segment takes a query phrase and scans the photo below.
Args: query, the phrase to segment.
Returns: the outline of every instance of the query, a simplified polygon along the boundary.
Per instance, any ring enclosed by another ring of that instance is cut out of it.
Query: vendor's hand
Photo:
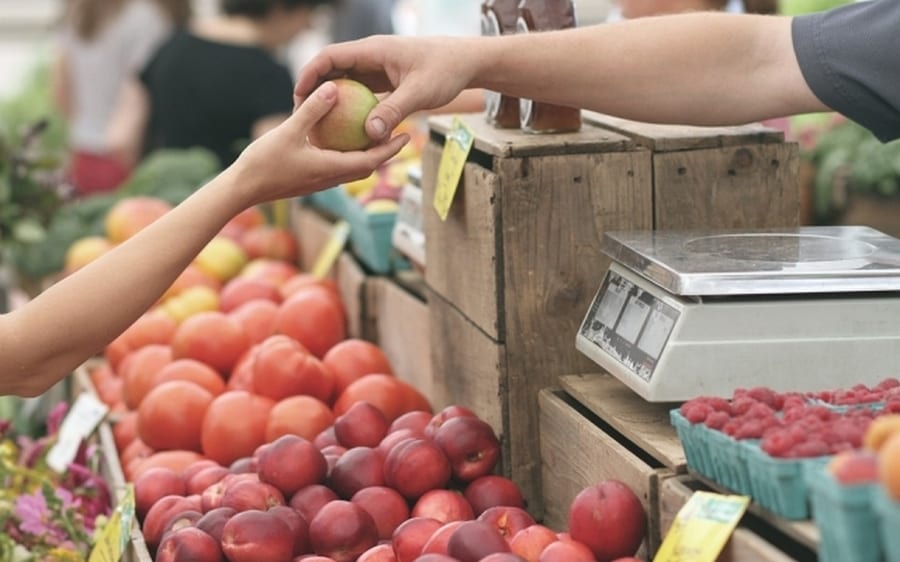
[[[295,104],[303,102],[321,81],[344,76],[360,81],[377,93],[388,93],[370,113],[366,123],[367,133],[371,139],[382,140],[405,118],[416,111],[437,108],[448,103],[469,86],[475,71],[474,63],[477,58],[477,48],[473,48],[470,39],[438,37],[424,38],[407,38],[395,36],[376,36],[356,41],[332,45],[325,48],[301,70],[294,92]]]
[[[248,205],[307,194],[326,188],[368,176],[380,165],[393,156],[408,142],[409,136],[404,134],[380,143],[365,151],[340,152],[320,149],[310,144],[307,138],[310,128],[322,118],[333,106],[336,100],[337,89],[334,83],[327,82],[320,85],[294,112],[288,119],[250,144],[227,172],[236,175],[243,200]]]

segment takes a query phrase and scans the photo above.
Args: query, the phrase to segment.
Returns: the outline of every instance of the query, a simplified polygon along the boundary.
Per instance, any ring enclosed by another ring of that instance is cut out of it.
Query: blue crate
[[[348,199],[346,192],[342,186],[337,186],[304,196],[304,202],[315,208],[322,210],[336,217],[344,217],[345,211],[345,204]]]
[[[878,515],[872,503],[879,486],[875,484],[843,485],[835,480],[823,465],[819,464],[807,471],[806,477],[809,488],[812,512],[821,537],[818,552],[820,562],[843,562],[851,560],[855,562],[881,562],[883,554],[882,545],[879,539]],[[900,527],[892,527],[892,531],[895,536]]]
[[[879,486],[873,493],[875,510],[877,515],[881,547],[887,562],[900,562],[900,502],[895,501],[889,497],[883,488]]]

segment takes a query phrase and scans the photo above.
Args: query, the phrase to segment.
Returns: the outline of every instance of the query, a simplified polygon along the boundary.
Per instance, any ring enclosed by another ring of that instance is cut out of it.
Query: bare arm
[[[301,71],[294,93],[299,102],[324,78],[346,73],[381,91],[392,91],[371,113],[366,127],[371,137],[381,139],[379,120],[390,130],[409,112],[445,105],[466,87],[481,87],[529,98],[590,109],[637,120],[700,125],[721,125],[743,123],[787,114],[827,109],[810,91],[801,74],[792,46],[790,18],[710,13],[645,18],[617,24],[602,24],[568,31],[485,38],[420,38],[378,37],[327,47]]]
[[[66,119],[70,119],[72,115],[72,98],[71,83],[69,77],[69,64],[64,52],[59,52],[53,63],[51,70],[51,78],[52,98],[55,106],[62,114]]]
[[[397,152],[409,138],[402,136],[363,152],[341,153],[317,149],[307,143],[306,134],[310,126],[324,115],[333,104],[336,91],[332,84],[326,84],[286,121],[250,145],[232,166],[157,221],[105,255],[56,284],[20,309],[0,317],[0,393],[33,396],[41,393],[111,341],[153,304],[195,256],[232,216],[252,205],[307,193],[346,181],[368,176],[374,168]]]

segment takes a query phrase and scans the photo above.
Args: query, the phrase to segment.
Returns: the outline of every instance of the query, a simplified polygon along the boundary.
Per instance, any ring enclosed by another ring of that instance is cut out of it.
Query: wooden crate
[[[369,277],[355,258],[345,250],[337,260],[330,276],[335,281],[346,312],[348,337],[368,339],[373,330],[372,326],[366,324],[368,316],[365,309],[367,292],[366,284]],[[293,201],[291,207],[291,224],[300,246],[299,267],[304,271],[309,271],[329,239],[334,222],[318,212]]]
[[[413,385],[430,400],[433,395],[433,384],[431,364],[429,331],[430,327],[428,303],[426,301],[426,295],[410,283],[403,283],[396,279],[384,277],[373,277],[367,285],[366,306],[368,317],[367,324],[374,327],[370,339],[379,345],[389,359],[397,377]]]
[[[575,334],[611,260],[600,251],[604,231],[633,229],[790,226],[798,224],[797,146],[785,144],[780,133],[754,126],[723,129],[669,128],[606,120],[593,114],[579,133],[560,135],[530,135],[488,127],[481,115],[463,115],[462,120],[473,130],[475,141],[446,222],[428,209],[424,214],[428,266],[424,276],[430,292],[432,354],[436,402],[472,404],[503,435],[504,469],[520,486],[533,509],[540,513],[540,462],[532,439],[537,433],[537,393],[563,374],[598,371],[597,366],[574,349]],[[443,141],[452,126],[452,116],[431,118],[431,138],[423,154],[423,201],[433,201]]]
[[[810,536],[806,535],[804,539],[797,541],[798,530],[785,535],[783,529],[753,520],[752,512],[744,518],[737,528],[718,559],[722,562],[789,562],[797,560],[815,560],[815,545],[809,542]],[[662,481],[659,495],[658,516],[662,537],[668,532],[678,512],[696,490],[705,489],[703,485],[689,476],[680,476]]]

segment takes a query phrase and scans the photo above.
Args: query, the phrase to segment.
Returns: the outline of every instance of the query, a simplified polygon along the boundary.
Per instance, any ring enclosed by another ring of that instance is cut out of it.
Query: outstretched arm
[[[51,287],[20,309],[0,317],[0,393],[33,396],[41,393],[111,341],[153,304],[212,237],[237,213],[257,203],[305,194],[343,182],[368,176],[373,169],[399,151],[408,138],[402,136],[363,152],[342,153],[317,149],[306,142],[307,130],[333,106],[337,91],[333,84],[325,83],[286,121],[250,145],[234,164],[154,223],[103,256]]]
[[[714,13],[701,13],[649,18],[562,31],[498,37],[438,38],[377,37],[327,47],[301,71],[294,95],[300,101],[323,79],[347,73],[378,90],[392,92],[371,112],[366,128],[372,138],[380,138],[410,112],[442,106],[467,87],[484,87],[512,95],[589,109],[636,120],[701,125],[739,124],[777,116],[827,109],[813,94],[803,79],[793,50],[790,18]]]

